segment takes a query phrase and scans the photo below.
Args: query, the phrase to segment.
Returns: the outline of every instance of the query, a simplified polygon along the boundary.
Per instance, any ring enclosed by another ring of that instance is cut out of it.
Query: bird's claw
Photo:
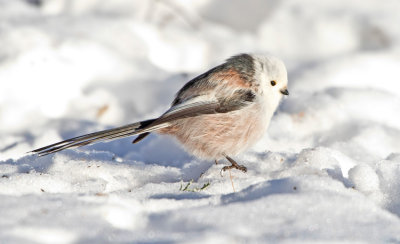
[[[245,166],[236,164],[233,164],[229,166],[225,166],[220,170],[223,171],[229,170],[235,168],[233,169],[237,169],[245,173],[247,172],[247,168]]]

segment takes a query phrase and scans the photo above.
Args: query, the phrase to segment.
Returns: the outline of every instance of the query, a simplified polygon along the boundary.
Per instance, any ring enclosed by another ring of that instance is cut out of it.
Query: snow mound
[[[0,136],[0,243],[296,243],[325,242],[400,243],[400,82],[400,28],[400,4],[397,0],[377,1],[314,0],[296,1],[227,0],[153,1],[125,0],[111,1],[89,0],[0,0]],[[133,137],[65,151],[43,157],[25,154],[33,149],[75,136],[158,116],[167,109],[175,93],[187,81],[233,55],[242,52],[270,53],[283,59],[288,66],[290,96],[283,100],[271,123],[267,134],[250,150],[234,158],[248,168],[248,172],[232,171],[220,172],[225,162],[201,161],[187,154],[173,138],[153,134],[138,144],[132,144]]]

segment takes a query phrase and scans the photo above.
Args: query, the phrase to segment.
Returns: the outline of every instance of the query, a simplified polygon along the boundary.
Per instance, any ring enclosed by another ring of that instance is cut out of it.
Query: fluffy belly
[[[176,137],[183,145],[187,151],[200,158],[207,159],[219,159],[227,155],[235,155],[243,151],[252,145],[260,139],[266,130],[270,118],[262,115],[255,105],[248,108],[237,111],[221,114],[203,115],[191,118],[182,119],[175,122],[169,127],[160,130],[159,132],[163,134],[168,134]]]

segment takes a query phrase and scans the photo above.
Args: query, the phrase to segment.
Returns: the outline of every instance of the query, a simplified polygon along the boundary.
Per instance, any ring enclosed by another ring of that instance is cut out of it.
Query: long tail
[[[164,123],[153,123],[157,119],[153,119],[144,121],[126,125],[112,129],[105,130],[84,135],[79,136],[36,149],[30,152],[36,153],[40,156],[44,156],[50,154],[64,150],[64,149],[78,147],[91,144],[102,141],[107,141],[139,134],[144,135],[139,139],[143,139],[149,132],[154,131],[167,126],[169,126]]]

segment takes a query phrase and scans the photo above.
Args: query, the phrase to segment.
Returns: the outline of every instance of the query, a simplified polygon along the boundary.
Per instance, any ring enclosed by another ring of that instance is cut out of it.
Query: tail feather
[[[166,123],[161,124],[157,123],[156,124],[152,124],[156,119],[152,119],[127,125],[115,128],[92,133],[76,137],[59,142],[43,147],[31,151],[32,153],[36,153],[40,156],[44,156],[50,154],[64,150],[64,149],[78,147],[87,145],[101,141],[107,141],[139,134],[146,133],[168,126]]]
[[[137,143],[142,140],[150,134],[150,132],[146,132],[146,133],[139,134],[132,142],[133,144]]]

